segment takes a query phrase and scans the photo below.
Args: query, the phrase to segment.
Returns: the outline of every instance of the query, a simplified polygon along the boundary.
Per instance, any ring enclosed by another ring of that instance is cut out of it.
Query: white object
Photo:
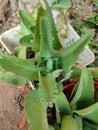
[[[5,32],[1,34],[0,39],[1,44],[2,44],[8,53],[9,53],[13,52],[15,47],[19,45],[19,41],[18,40],[15,36],[16,35],[19,33],[20,27],[21,26],[17,26],[13,28],[8,30]]]

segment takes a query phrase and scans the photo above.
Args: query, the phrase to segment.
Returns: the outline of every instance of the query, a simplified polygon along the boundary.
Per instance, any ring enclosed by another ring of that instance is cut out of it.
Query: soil
[[[70,13],[70,15],[74,15],[73,18],[77,20],[78,24],[78,25],[82,25],[80,24],[84,22],[83,18],[84,20],[84,18],[87,19],[92,16],[97,15],[98,15],[98,6],[94,6],[96,5],[92,2],[90,1],[92,0],[86,0],[85,2],[80,0],[74,1],[76,0],[72,0],[72,7]],[[98,42],[98,30],[96,30],[96,27],[98,29],[96,26],[95,29],[95,34],[96,32],[95,37],[93,40],[97,42]]]
[[[24,107],[24,97],[28,90],[30,91],[30,90],[23,86],[22,87],[18,87],[7,83],[2,81],[0,81],[0,130],[30,130],[29,127],[29,126],[25,118]]]

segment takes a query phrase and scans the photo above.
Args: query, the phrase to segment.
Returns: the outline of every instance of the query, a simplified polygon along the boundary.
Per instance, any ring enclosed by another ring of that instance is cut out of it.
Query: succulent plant
[[[26,116],[32,130],[66,130],[64,129],[73,130],[80,130],[95,129],[97,130],[98,126],[98,121],[97,117],[98,111],[98,103],[94,101],[94,92],[93,77],[90,71],[86,68],[81,70],[81,74],[79,82],[75,85],[70,97],[69,101],[62,91],[63,87],[62,81],[57,79],[62,75],[65,80],[71,78],[71,74],[74,73],[72,68],[77,59],[79,55],[83,50],[86,44],[89,42],[93,32],[91,31],[86,34],[81,38],[74,44],[67,48],[63,48],[60,42],[49,5],[52,6],[57,8],[63,8],[66,2],[62,0],[58,2],[55,0],[54,0],[54,4],[50,2],[48,6],[47,0],[44,0],[45,7],[39,5],[36,19],[33,19],[32,15],[24,11],[20,10],[19,12],[22,23],[26,30],[25,36],[21,37],[20,42],[25,44],[27,46],[31,47],[34,53],[34,57],[27,59],[18,58],[14,56],[4,55],[6,54],[0,54],[0,66],[10,71],[26,78],[28,81],[37,82],[34,87],[35,89],[28,93],[25,98],[25,110]],[[55,2],[57,2],[57,7]],[[21,53],[21,48],[20,51]]]

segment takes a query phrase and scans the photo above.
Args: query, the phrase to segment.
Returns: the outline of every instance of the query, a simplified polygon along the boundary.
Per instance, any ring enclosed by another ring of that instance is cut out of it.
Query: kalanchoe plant
[[[37,82],[34,87],[36,88],[27,94],[25,98],[25,110],[26,116],[32,130],[67,130],[65,129],[72,130],[79,130],[95,129],[97,130],[98,126],[98,121],[97,117],[98,111],[98,102],[95,103],[94,98],[94,91],[93,78],[91,72],[86,68],[83,69],[81,73],[80,80],[77,82],[68,99],[66,97],[62,91],[63,89],[63,84],[59,78],[61,74],[65,79],[71,78],[72,67],[78,58],[79,55],[83,50],[86,44],[89,42],[92,35],[92,31],[83,36],[83,37],[74,44],[67,48],[63,48],[58,37],[51,11],[46,1],[44,1],[46,7],[39,6],[37,16],[35,21],[33,24],[31,15],[26,16],[27,12],[20,10],[19,13],[23,24],[28,31],[27,35],[22,39],[21,38],[21,43],[25,43],[24,42],[26,38],[26,43],[31,43],[26,45],[30,47],[34,53],[34,57],[30,59],[23,59],[3,54],[0,54],[0,66],[10,71],[26,78],[28,81]],[[64,0],[60,1],[60,7],[63,1]],[[32,42],[27,40],[32,38]]]

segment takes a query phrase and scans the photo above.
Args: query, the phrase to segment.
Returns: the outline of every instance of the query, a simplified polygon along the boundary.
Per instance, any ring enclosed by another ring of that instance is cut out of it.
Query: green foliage
[[[72,73],[71,77],[73,78],[80,77],[81,73],[81,71],[82,69],[74,67],[72,67],[73,72]],[[92,74],[93,77],[98,77],[98,67],[94,67],[96,68],[88,68],[88,69]]]
[[[28,81],[24,78],[20,76],[13,73],[7,71],[1,68],[0,69],[0,80],[2,80],[11,84],[18,85],[16,86],[21,85],[27,82]]]
[[[48,130],[47,115],[46,111],[46,107],[42,101],[41,102],[40,97],[39,90],[37,89],[27,94],[25,101],[25,112],[28,119],[28,121],[30,125],[32,130],[34,129],[35,130],[39,130],[37,129],[44,130]]]
[[[57,84],[55,80],[57,76],[58,76],[61,71],[59,70],[57,70],[53,72],[44,77],[40,75],[39,76],[39,86],[42,96],[41,94],[43,101],[44,103],[45,101],[45,105],[46,103],[48,107],[53,107],[53,105],[56,101],[56,100],[58,93]]]
[[[71,109],[71,108],[67,99],[63,92],[62,92],[58,95],[57,100],[57,105],[61,114],[72,114]]]
[[[19,34],[16,35],[16,36],[19,40],[20,44],[24,45],[25,46],[30,46],[28,47],[32,46],[32,42],[34,33],[35,19],[32,15],[33,14],[23,10],[19,10],[19,14],[21,22],[20,30]]]
[[[28,46],[28,42],[30,47],[32,44],[32,39],[33,39],[32,35],[28,35],[24,36],[20,39],[20,43],[23,45]]]
[[[28,2],[28,0],[21,0],[24,2]]]
[[[98,1],[97,2],[96,0],[95,5],[98,6]]]
[[[21,19],[21,20],[26,27],[31,33],[32,31],[32,29],[34,25],[34,20],[33,16],[29,13],[25,11],[21,10],[19,10],[19,15]]]
[[[88,30],[90,30],[96,28],[98,25],[98,14],[95,14],[87,18],[81,18],[82,21],[81,24],[78,24],[78,22],[76,18],[75,17],[74,15],[71,23],[74,28],[79,35],[85,34],[87,31]]]
[[[78,87],[77,90],[76,94],[74,95],[73,96],[70,105],[71,103],[71,107],[73,107],[77,109],[85,108],[85,107],[89,106],[94,103],[94,90],[93,79],[91,74],[87,69],[83,69],[83,72],[82,70],[80,81],[78,86],[76,87]],[[89,93],[86,92],[89,90]],[[77,105],[76,103],[77,101]],[[84,103],[85,101],[85,105]],[[76,105],[78,106],[75,106]]]
[[[74,130],[78,130],[79,129],[75,120],[75,118],[73,118],[73,117],[69,115],[65,115],[62,120],[61,129],[62,130],[67,130],[65,129],[72,130],[73,129]]]
[[[54,0],[50,1],[52,0],[47,0],[48,4],[49,2],[50,7],[57,8],[70,8],[71,7],[71,3],[70,0]]]
[[[43,19],[41,23],[41,36],[42,34],[41,39],[40,53],[40,57],[43,57],[47,59],[48,58],[50,58],[54,56],[52,45],[52,40],[49,38],[51,38],[51,34],[49,30],[49,26],[46,20]],[[47,32],[47,33],[46,34],[46,32]],[[45,49],[44,50],[44,48],[45,48]],[[46,55],[45,56],[45,54],[46,54]]]
[[[61,130],[64,129],[68,129],[66,128],[70,129],[79,130],[83,130],[87,128],[90,129],[96,128],[97,130],[98,126],[98,121],[97,117],[98,109],[98,102],[94,104],[94,90],[93,83],[93,79],[89,71],[88,71],[85,67],[82,71],[81,75],[80,80],[76,87],[78,87],[78,88],[73,90],[74,92],[75,93],[71,92],[73,93],[72,99],[69,103],[71,108],[71,113],[68,114],[64,116],[63,115],[62,124]],[[75,104],[74,107],[71,105]],[[89,89],[89,93],[87,93],[88,91]],[[62,108],[63,110],[63,105]],[[79,107],[76,107],[77,106]],[[67,113],[67,110],[66,111]]]
[[[27,59],[29,60],[21,59],[17,58],[3,54],[0,54],[0,65],[4,67],[3,68],[7,69],[7,70],[17,74],[24,77],[29,80],[37,80],[38,79],[37,70],[36,68],[35,70],[35,63],[34,65],[35,60],[33,59]]]
[[[90,40],[89,38],[92,36],[92,32],[88,32],[87,34],[83,36],[83,37],[70,47],[65,50],[65,49],[61,51],[60,56],[61,56],[63,65],[63,69],[65,74],[65,76],[67,72],[71,66],[72,65],[73,65],[78,58],[79,54],[82,52],[84,47]]]
[[[19,58],[26,59],[27,49],[25,46],[20,46],[16,47],[14,51],[14,55]]]
[[[62,47],[57,35],[57,33],[53,19],[53,18],[48,5],[45,7],[47,7],[45,11],[41,6],[38,10],[37,19],[36,20],[35,33],[34,37],[33,48],[31,48],[35,51],[41,51],[39,50],[41,45],[40,46],[41,40],[41,35],[40,34],[42,33],[41,28],[42,24],[41,26],[43,19],[48,21],[47,22],[46,24],[48,24],[48,28],[45,29],[47,29],[47,33],[52,36],[49,37],[51,38],[49,38],[51,43],[48,43],[56,50],[60,49]],[[43,37],[44,39],[45,41],[45,37]],[[47,35],[46,33],[45,35]]]
[[[96,117],[98,113],[98,103],[94,103],[94,93],[93,78],[90,72],[85,68],[82,70],[80,80],[75,87],[77,88],[72,91],[71,97],[69,102],[62,92],[63,87],[62,83],[58,79],[60,75],[70,78],[71,76],[70,72],[72,72],[72,67],[76,61],[78,57],[83,50],[85,46],[90,40],[92,36],[92,31],[89,32],[81,38],[73,45],[67,48],[63,48],[59,40],[58,35],[51,12],[50,8],[45,0],[46,9],[39,5],[38,10],[37,17],[34,19],[30,13],[20,10],[19,13],[22,22],[22,26],[24,31],[23,35],[20,36],[20,41],[22,45],[22,50],[21,47],[16,48],[15,55],[19,57],[4,55],[6,54],[0,54],[0,66],[12,72],[24,77],[28,80],[32,81],[36,81],[38,82],[34,90],[28,93],[25,98],[25,111],[27,119],[31,127],[31,130],[63,130],[67,129],[70,130],[72,129],[77,130],[81,130],[84,128],[89,128],[88,125],[91,121],[98,125],[98,121]],[[54,0],[51,4],[55,7],[64,8],[68,1],[56,1]],[[26,59],[27,47],[31,47],[35,54],[31,59]],[[53,119],[50,124],[49,118]],[[90,93],[86,94],[89,88]],[[47,1],[50,2],[52,1]]]
[[[80,110],[73,111],[82,117],[84,118],[92,121],[98,123],[97,115],[98,113],[98,102],[84,109]]]

